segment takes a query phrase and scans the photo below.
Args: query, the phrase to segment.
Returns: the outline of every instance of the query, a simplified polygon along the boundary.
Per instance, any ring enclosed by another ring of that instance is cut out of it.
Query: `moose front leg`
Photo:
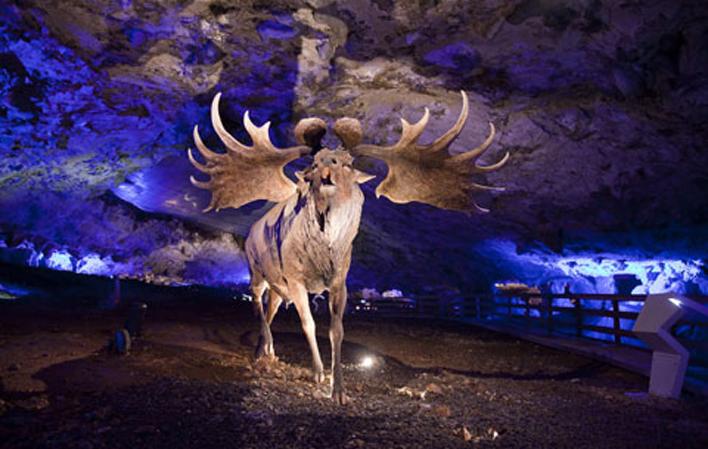
[[[307,291],[304,286],[298,286],[293,288],[293,294],[292,299],[295,305],[300,318],[303,331],[306,337],[312,353],[313,363],[314,377],[315,383],[320,383],[324,381],[324,370],[316,338],[316,334],[315,323],[310,310]]]
[[[331,289],[329,297],[329,301],[331,320],[330,329],[329,333],[332,351],[332,398],[337,401],[340,405],[344,405],[347,400],[344,389],[341,359],[341,345],[344,333],[343,326],[343,315],[346,307],[347,295],[347,286],[343,283]]]

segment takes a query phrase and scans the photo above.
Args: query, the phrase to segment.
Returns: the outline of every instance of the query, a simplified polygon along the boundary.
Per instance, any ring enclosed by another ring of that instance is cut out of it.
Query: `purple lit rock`
[[[445,69],[449,69],[462,72],[471,70],[479,66],[481,59],[479,52],[468,44],[463,42],[456,42],[430,51],[423,56],[423,61],[428,64],[434,65]]]
[[[274,39],[290,39],[295,37],[298,33],[293,27],[285,23],[282,23],[278,21],[267,20],[257,26],[257,31],[263,40]]]

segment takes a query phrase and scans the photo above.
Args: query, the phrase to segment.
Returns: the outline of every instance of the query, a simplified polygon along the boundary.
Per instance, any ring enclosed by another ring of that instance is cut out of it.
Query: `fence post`
[[[613,318],[614,336],[614,340],[615,344],[620,345],[622,343],[620,331],[621,331],[620,321],[619,314],[619,301],[616,299],[612,299],[613,307]]]
[[[582,306],[580,298],[576,297],[574,299],[575,303],[574,303],[576,319],[576,337],[582,337]]]

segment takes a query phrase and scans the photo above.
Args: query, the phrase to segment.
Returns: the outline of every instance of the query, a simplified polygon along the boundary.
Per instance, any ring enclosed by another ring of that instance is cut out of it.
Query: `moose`
[[[329,334],[331,345],[331,397],[341,405],[346,402],[341,359],[341,346],[344,333],[342,321],[347,299],[346,279],[350,267],[353,242],[358,232],[365,197],[359,185],[376,177],[356,169],[353,164],[355,157],[366,157],[383,161],[388,167],[387,177],[375,188],[376,197],[384,196],[395,203],[419,202],[445,209],[467,212],[489,212],[474,201],[474,192],[504,189],[473,182],[472,175],[500,169],[509,159],[508,151],[496,164],[479,165],[477,160],[490,146],[496,133],[493,123],[486,141],[474,149],[453,155],[447,149],[463,129],[468,115],[468,97],[462,90],[462,109],[456,122],[448,131],[428,145],[418,143],[430,116],[428,107],[418,122],[411,124],[402,118],[402,132],[399,141],[390,147],[362,143],[363,130],[359,120],[347,117],[338,119],[332,128],[341,144],[336,150],[320,146],[328,126],[319,118],[301,119],[293,130],[298,146],[283,149],[275,148],[269,137],[270,121],[259,127],[253,124],[247,111],[243,117],[243,124],[252,141],[250,147],[235,138],[224,128],[219,111],[220,93],[216,94],[211,105],[211,120],[215,131],[226,147],[226,153],[212,151],[203,143],[196,125],[193,132],[195,145],[205,162],[197,162],[190,148],[187,153],[190,161],[197,169],[210,177],[209,181],[190,180],[193,186],[211,191],[211,200],[204,212],[226,208],[238,208],[257,199],[276,203],[251,228],[245,243],[245,251],[249,266],[254,303],[260,322],[260,334],[255,357],[275,358],[270,326],[282,302],[294,303],[312,354],[315,383],[324,382],[325,376],[307,293],[320,294],[327,290],[331,320]],[[313,161],[309,167],[295,173],[295,182],[285,175],[284,168],[289,162],[313,154]],[[266,310],[263,299],[267,292]]]

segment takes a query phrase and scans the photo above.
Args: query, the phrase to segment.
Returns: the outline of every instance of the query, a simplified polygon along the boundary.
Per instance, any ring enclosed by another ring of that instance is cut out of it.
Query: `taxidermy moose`
[[[375,177],[353,168],[354,157],[368,157],[384,161],[388,167],[387,177],[376,187],[376,196],[385,196],[395,203],[420,202],[450,210],[488,212],[471,199],[475,191],[504,189],[474,183],[470,178],[473,174],[493,171],[503,166],[509,158],[508,152],[498,163],[486,166],[477,165],[476,161],[492,143],[496,131],[491,123],[489,136],[479,147],[453,156],[446,150],[463,129],[468,113],[468,96],[462,91],[462,111],[453,127],[429,145],[417,143],[429,119],[428,108],[418,123],[412,125],[402,118],[402,135],[396,144],[389,146],[362,145],[362,129],[358,119],[342,118],[335,122],[334,131],[342,145],[334,150],[321,147],[320,142],[326,131],[326,123],[317,117],[300,120],[294,131],[299,146],[283,149],[275,148],[269,137],[269,122],[259,127],[251,122],[248,111],[244,115],[244,125],[253,142],[252,147],[241,143],[225,130],[219,114],[220,93],[214,97],[211,107],[211,119],[215,130],[227,149],[225,153],[214,152],[205,146],[195,126],[193,135],[196,146],[206,163],[199,163],[189,149],[188,156],[193,165],[211,178],[207,183],[191,178],[192,185],[211,191],[211,201],[205,212],[229,207],[236,208],[256,200],[267,200],[277,203],[251,227],[245,246],[251,277],[251,287],[261,327],[256,357],[275,357],[270,325],[282,302],[294,303],[312,353],[315,381],[319,383],[325,378],[307,294],[328,291],[331,320],[329,333],[332,353],[332,396],[340,405],[346,402],[342,376],[341,347],[343,336],[342,320],[347,298],[346,280],[351,261],[352,243],[358,232],[364,197],[359,185]],[[296,173],[297,183],[286,177],[283,170],[288,163],[309,154],[314,154],[314,160],[308,168]],[[264,310],[263,297],[267,290],[267,310]]]

